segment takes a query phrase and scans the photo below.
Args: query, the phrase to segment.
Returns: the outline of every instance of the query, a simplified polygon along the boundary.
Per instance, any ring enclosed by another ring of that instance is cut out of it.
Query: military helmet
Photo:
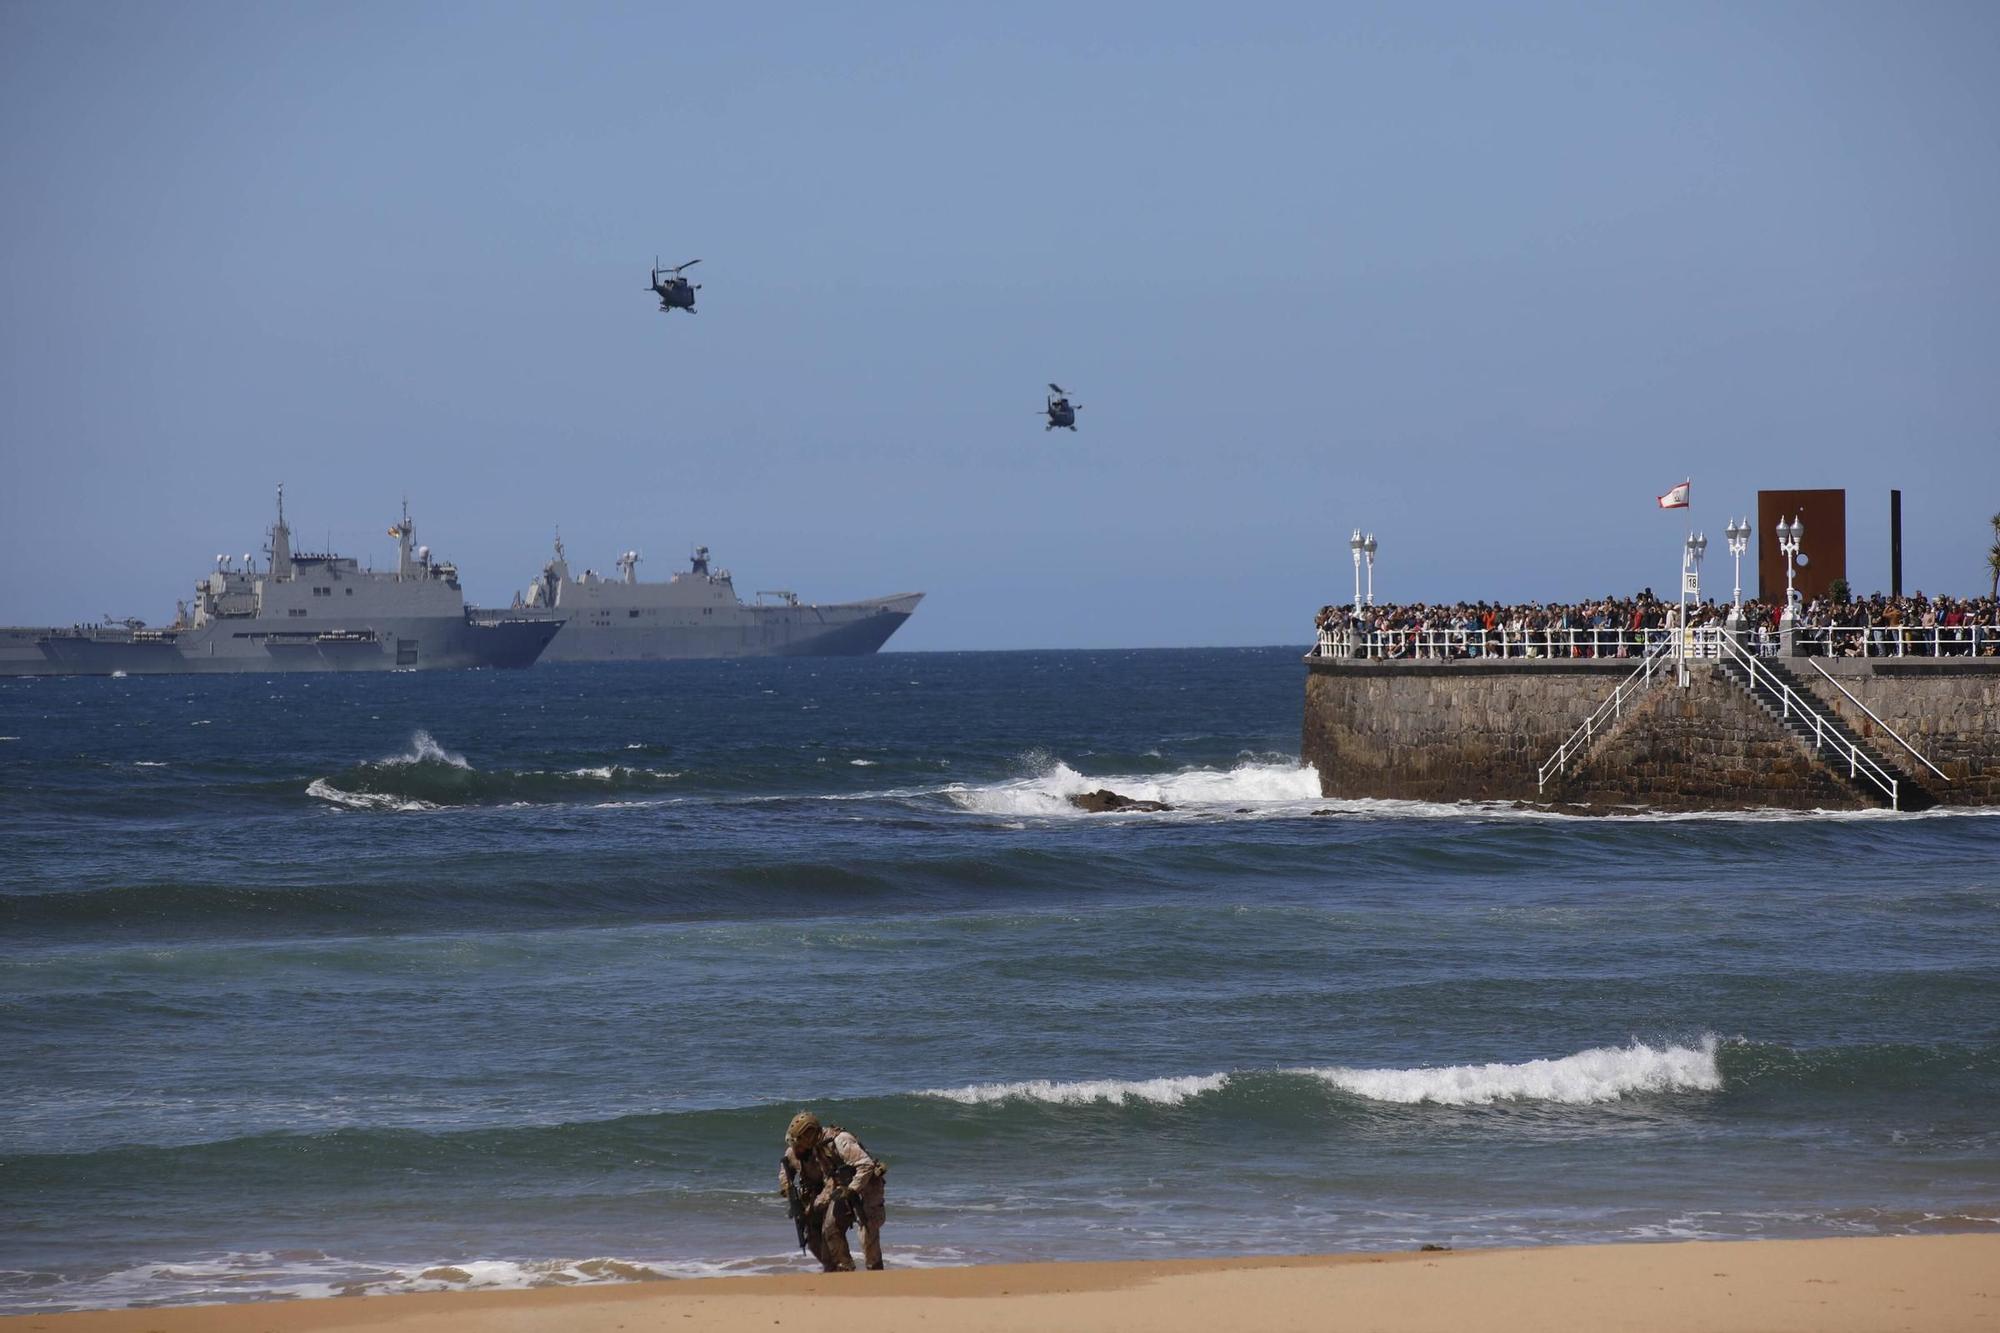
[[[818,1117],[812,1112],[808,1110],[800,1112],[792,1118],[787,1130],[787,1142],[796,1145],[810,1132],[811,1136],[816,1137],[821,1133],[821,1125]]]

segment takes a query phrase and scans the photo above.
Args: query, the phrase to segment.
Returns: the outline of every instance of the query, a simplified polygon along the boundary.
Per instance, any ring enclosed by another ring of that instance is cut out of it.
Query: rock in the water
[[[1070,804],[1086,812],[1097,813],[1121,811],[1152,812],[1172,810],[1171,806],[1161,802],[1128,797],[1108,789],[1101,788],[1094,791],[1069,797]]]

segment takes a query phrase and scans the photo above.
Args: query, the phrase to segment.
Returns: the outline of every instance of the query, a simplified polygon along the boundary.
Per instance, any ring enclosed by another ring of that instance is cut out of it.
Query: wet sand
[[[888,1333],[945,1330],[1130,1330],[1134,1333],[1213,1333],[1214,1329],[1536,1332],[1549,1329],[1837,1333],[1906,1330],[2000,1330],[2000,1235],[1982,1235],[1629,1245],[1256,1259],[1030,1264],[852,1274],[710,1279],[519,1291],[478,1291],[18,1316],[0,1320],[0,1329],[77,1333],[321,1333],[347,1329],[389,1333],[634,1333],[644,1330],[836,1329]]]

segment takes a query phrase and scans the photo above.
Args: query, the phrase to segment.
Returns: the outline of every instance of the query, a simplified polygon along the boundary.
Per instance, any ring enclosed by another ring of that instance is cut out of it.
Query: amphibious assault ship
[[[629,550],[618,557],[616,578],[588,569],[573,575],[559,536],[552,557],[537,580],[517,599],[510,614],[558,617],[567,620],[541,659],[545,661],[653,660],[771,656],[839,656],[872,654],[912,615],[924,593],[907,593],[861,601],[832,604],[805,603],[791,591],[760,592],[747,604],[737,596],[729,571],[711,567],[708,547],[696,547],[689,568],[662,582],[643,582],[637,577],[638,552]]]
[[[171,626],[149,629],[139,620],[63,628],[0,628],[0,675],[371,671],[529,666],[563,627],[561,617],[524,617],[472,610],[464,601],[455,565],[431,561],[429,547],[414,547],[407,502],[400,521],[387,531],[398,540],[398,562],[394,572],[363,569],[353,557],[292,552],[281,488],[263,570],[246,554],[239,568],[232,557],[217,556],[215,569],[196,583],[193,610],[183,601]]]

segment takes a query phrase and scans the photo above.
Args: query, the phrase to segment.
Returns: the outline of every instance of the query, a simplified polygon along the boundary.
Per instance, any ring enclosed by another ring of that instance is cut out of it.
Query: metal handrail
[[[1973,657],[1991,654],[2000,643],[2000,625],[1968,621],[1955,626],[1877,623],[1872,624],[1799,626],[1796,632],[1799,643],[1810,653],[1814,648],[1831,657],[1844,641],[1860,648],[1859,656]]]
[[[1309,658],[1357,658],[1388,661],[1472,660],[1549,661],[1638,658],[1678,639],[1674,627],[1557,629],[1400,629],[1355,631],[1350,625],[1322,627]],[[1711,636],[1731,632],[1723,625],[1703,625],[1693,629],[1691,656],[1715,657],[1707,647]],[[1763,632],[1759,640],[1759,651],[1775,655],[1780,645],[1775,633]],[[1759,635],[1759,630],[1745,629],[1745,635]]]
[[[1358,628],[1350,618],[1321,629],[1309,657],[1390,660],[1502,660],[1634,657],[1676,634],[1672,626],[1493,629],[1440,627]],[[1800,655],[1838,655],[1844,644],[1859,647],[1862,656],[1978,657],[2000,651],[2000,626],[1969,622],[1956,626],[1798,626],[1793,633]],[[1702,651],[1712,634],[1739,632],[1764,656],[1779,655],[1783,640],[1778,628],[1760,618],[1735,630],[1716,624],[1694,626],[1692,655],[1714,656]]]
[[[1948,776],[1884,721],[1814,659],[1807,659],[1816,671],[1838,689],[1852,703],[1915,758],[1948,783],[1952,781]]]
[[[1806,700],[1767,667],[1725,635],[1721,639],[1724,653],[1732,656],[1746,667],[1752,687],[1762,683],[1779,697],[1788,718],[1794,710],[1812,723],[1816,749],[1825,747],[1827,737],[1831,736],[1837,748],[1844,748],[1850,768],[1850,778],[1865,777],[1889,797],[1892,810],[1900,810],[1899,782],[1854,743],[1841,736],[1836,726],[1808,704]]]
[[[1324,625],[1319,631],[1313,647],[1307,655],[1308,660],[1315,658],[1352,657],[1352,634],[1345,629],[1337,630]]]
[[[1622,708],[1628,691],[1635,695],[1652,684],[1655,674],[1665,675],[1660,665],[1676,658],[1668,650],[1673,640],[1667,639],[1647,649],[1642,664],[1621,681],[1611,693],[1562,744],[1551,758],[1538,769],[1538,793],[1544,790],[1551,771],[1564,772],[1571,752],[1580,753],[1595,737],[1598,726],[1608,710],[1614,722],[1622,717]]]

